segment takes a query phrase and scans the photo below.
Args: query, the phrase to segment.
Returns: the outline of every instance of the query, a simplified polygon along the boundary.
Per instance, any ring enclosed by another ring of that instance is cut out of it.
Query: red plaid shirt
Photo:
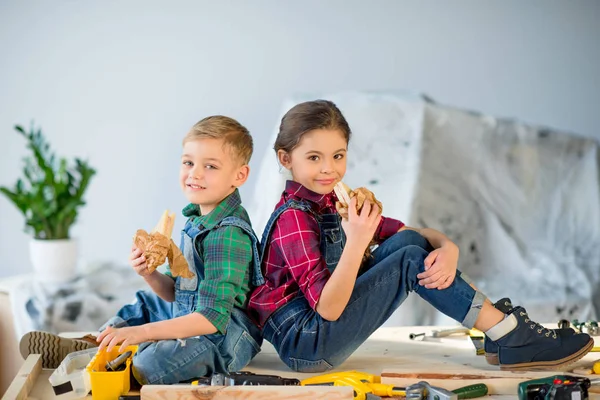
[[[320,228],[315,218],[310,213],[291,208],[282,213],[275,223],[263,258],[262,267],[266,283],[254,289],[249,301],[248,314],[262,327],[272,313],[293,299],[301,291],[312,308],[315,309],[323,288],[330,276],[330,272],[321,256],[320,247]],[[291,199],[300,200],[308,200],[314,211],[320,214],[336,213],[335,204],[336,198],[334,192],[322,195],[311,191],[295,181],[287,181],[285,190],[275,209]],[[375,234],[375,240],[380,243],[397,232],[404,224],[400,221],[390,218],[383,217]]]

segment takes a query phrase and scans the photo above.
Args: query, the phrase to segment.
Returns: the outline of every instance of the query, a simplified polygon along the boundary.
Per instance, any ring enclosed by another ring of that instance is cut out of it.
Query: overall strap
[[[301,210],[309,213],[319,220],[318,215],[312,210],[311,206],[307,202],[291,199],[276,209],[272,214],[267,224],[264,229],[261,241],[261,255],[264,257],[267,244],[270,237],[273,229],[278,218],[287,210],[291,208]]]
[[[217,226],[235,226],[241,229],[250,237],[252,245],[253,255],[253,263],[251,272],[251,282],[254,287],[259,286],[265,283],[264,277],[263,277],[260,266],[261,258],[259,250],[259,241],[252,227],[245,221],[238,217],[230,216],[223,219]]]

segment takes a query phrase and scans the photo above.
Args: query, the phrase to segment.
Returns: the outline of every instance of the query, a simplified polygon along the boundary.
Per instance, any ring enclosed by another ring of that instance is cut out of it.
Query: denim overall
[[[133,359],[133,374],[141,384],[172,384],[215,373],[223,373],[237,371],[245,367],[260,350],[262,339],[261,332],[242,310],[234,307],[225,334],[216,333],[183,339],[165,340],[141,343]],[[198,284],[204,277],[204,267],[202,259],[197,250],[196,244],[210,231],[188,220],[182,232],[181,249],[194,276],[190,278],[176,277],[175,284],[175,300],[172,304],[162,299],[151,291],[140,291],[136,293],[136,302],[125,306],[100,329],[102,330],[107,326],[133,326],[180,317],[195,312],[198,299]],[[215,227],[230,225],[239,227],[252,239],[253,263],[251,273],[251,284],[257,286],[265,282],[260,269],[257,237],[248,223],[237,217],[230,216],[225,218]]]
[[[379,327],[384,323],[406,298],[410,291],[414,291],[440,311],[468,327],[472,328],[486,296],[470,287],[468,278],[458,271],[452,284],[446,290],[428,289],[419,285],[416,275],[424,271],[424,260],[433,249],[425,238],[413,230],[405,230],[395,234],[377,247],[357,278],[351,297],[344,311],[337,321],[327,321],[310,307],[308,302],[301,292],[295,298],[272,314],[267,320],[263,328],[263,337],[273,344],[283,362],[291,369],[298,372],[325,372],[341,364]],[[265,228],[262,239],[262,255],[278,217],[286,210],[292,208],[308,212],[316,217],[320,230],[320,248],[328,269],[333,272],[341,256],[346,239],[338,214],[317,215],[307,202],[290,200],[277,209],[272,215]]]

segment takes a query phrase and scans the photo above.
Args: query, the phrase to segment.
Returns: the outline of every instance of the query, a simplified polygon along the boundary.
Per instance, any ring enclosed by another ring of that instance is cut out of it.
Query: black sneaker
[[[556,331],[546,328],[530,319],[523,307],[514,307],[507,318],[491,329],[495,332],[487,331],[491,336],[500,335],[495,341],[499,348],[498,355],[501,370],[557,369],[570,364],[582,358],[593,348],[594,341],[588,334],[577,333],[567,336],[560,336]]]
[[[486,336],[484,338],[484,344],[485,358],[488,364],[493,365],[499,365],[498,354],[498,345],[493,341]],[[505,314],[509,314],[513,310],[513,306],[510,298],[504,298],[494,303],[494,307],[499,310]],[[570,328],[561,328],[559,329],[554,329],[555,332],[562,337],[565,336],[570,336],[575,333],[574,329]]]

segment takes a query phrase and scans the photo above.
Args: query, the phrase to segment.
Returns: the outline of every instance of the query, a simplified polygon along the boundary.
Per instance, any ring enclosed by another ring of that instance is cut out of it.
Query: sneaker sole
[[[70,353],[98,346],[96,346],[88,342],[61,337],[52,333],[37,331],[33,331],[24,335],[21,340],[19,346],[21,355],[25,359],[31,354],[41,354],[42,368],[57,368],[65,357]]]
[[[485,353],[485,358],[487,363],[491,365],[499,365],[499,362],[498,353]]]
[[[564,367],[577,361],[583,357],[589,352],[591,351],[594,345],[594,339],[590,337],[590,340],[586,346],[575,353],[562,359],[553,361],[545,361],[514,364],[500,364],[500,369],[504,371],[538,370],[559,369]]]

